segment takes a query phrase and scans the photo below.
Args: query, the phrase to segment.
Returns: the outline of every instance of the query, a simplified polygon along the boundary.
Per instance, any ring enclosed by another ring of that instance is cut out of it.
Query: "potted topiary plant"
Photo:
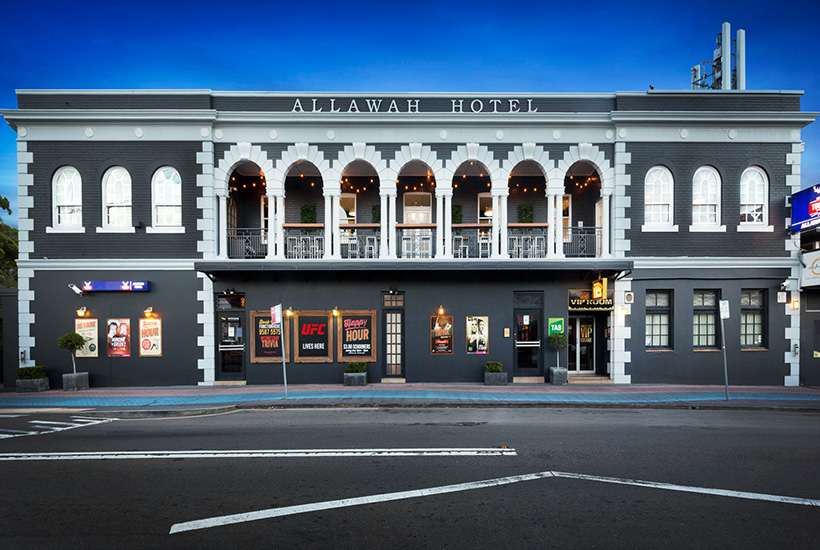
[[[366,386],[367,366],[366,362],[347,362],[344,377],[344,386]]]
[[[70,332],[64,334],[57,339],[57,347],[65,350],[70,353],[72,361],[73,373],[63,374],[63,390],[80,390],[89,388],[88,373],[77,373],[76,368],[75,353],[84,347],[86,342],[83,336],[74,332]]]
[[[24,367],[18,368],[16,384],[16,388],[17,392],[32,392],[47,391],[51,388],[43,366],[33,366],[31,367]]]
[[[507,373],[503,371],[503,365],[501,362],[493,361],[487,361],[485,364],[484,374],[485,380],[485,385],[507,385]]]
[[[549,345],[556,351],[556,367],[550,367],[550,380],[552,385],[562,385],[567,383],[568,377],[567,368],[560,368],[560,350],[567,347],[568,341],[566,334],[562,333],[554,333],[548,336]]]

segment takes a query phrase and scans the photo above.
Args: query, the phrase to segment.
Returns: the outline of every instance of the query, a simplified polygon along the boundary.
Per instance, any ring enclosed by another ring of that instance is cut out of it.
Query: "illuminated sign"
[[[792,195],[791,200],[792,205],[791,228],[791,233],[796,233],[820,226],[820,185],[816,185],[800,191]]]
[[[81,289],[84,292],[119,292],[124,291],[128,292],[135,291],[151,291],[151,281],[83,281]]]
[[[600,278],[602,279],[595,280],[592,284],[592,299],[597,300],[604,299],[607,295],[607,278]]]

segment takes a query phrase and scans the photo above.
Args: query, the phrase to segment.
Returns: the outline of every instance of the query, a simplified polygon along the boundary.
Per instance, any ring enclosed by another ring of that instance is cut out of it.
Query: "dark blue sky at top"
[[[189,89],[298,91],[587,92],[645,91],[651,84],[657,89],[689,89],[689,67],[710,58],[723,20],[731,23],[733,34],[742,27],[747,37],[747,88],[759,90],[804,90],[803,111],[820,111],[820,3],[808,1],[566,2],[424,2],[275,2],[202,0],[195,2],[61,2],[1,0],[0,11],[0,109],[16,108],[15,89]],[[15,211],[10,222],[16,225],[16,135],[4,122],[0,127],[0,194],[11,199]],[[802,161],[803,187],[820,182],[820,125],[817,121],[802,133],[806,148]]]

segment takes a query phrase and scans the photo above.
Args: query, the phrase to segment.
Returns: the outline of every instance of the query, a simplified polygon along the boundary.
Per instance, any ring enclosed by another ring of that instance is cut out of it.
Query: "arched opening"
[[[325,221],[324,209],[323,182],[319,169],[310,161],[296,161],[287,172],[284,186],[287,206],[283,225],[286,257],[295,259],[322,258],[324,254],[324,238],[323,229]]]
[[[594,257],[600,255],[604,211],[601,199],[601,177],[595,166],[588,162],[580,161],[572,165],[567,172],[564,183],[564,194],[562,204],[562,221],[564,252],[567,257]]]
[[[546,189],[546,179],[541,166],[533,160],[526,160],[517,164],[510,173],[508,180],[507,219],[511,221],[508,224],[508,251],[511,258],[545,258],[547,249],[548,214],[545,197]]]
[[[482,257],[489,258],[491,253],[493,205],[491,194],[491,180],[487,167],[479,161],[471,160],[462,163],[453,174],[453,194],[451,214],[453,237],[453,257],[466,257],[473,258]]]
[[[269,240],[268,235],[269,225],[265,175],[257,164],[250,161],[243,161],[236,165],[229,178],[229,195],[227,201],[228,254],[230,258],[247,259],[266,257]]]
[[[380,209],[379,180],[376,170],[369,162],[357,160],[350,163],[345,169],[340,183],[341,191],[339,205],[340,253],[343,258],[377,258],[379,253],[379,231],[381,215]]]
[[[433,245],[435,230],[435,224],[433,214],[436,205],[435,188],[436,182],[431,169],[428,165],[420,161],[411,161],[403,166],[397,178],[397,199],[399,203],[396,214],[397,239],[400,244],[399,252],[401,257],[420,258],[431,258],[435,252]]]

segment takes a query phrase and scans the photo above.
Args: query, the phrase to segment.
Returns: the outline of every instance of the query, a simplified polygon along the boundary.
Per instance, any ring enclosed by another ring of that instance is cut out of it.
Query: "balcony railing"
[[[547,258],[547,240],[548,224],[531,223],[525,224],[511,224],[508,228],[508,251],[511,258]]]
[[[563,230],[563,237],[564,253],[566,257],[595,257],[600,256],[600,251],[602,231],[601,227],[565,227]]]
[[[303,227],[284,227],[284,231],[285,257],[289,259],[321,259],[324,255],[324,231],[321,225],[317,224],[298,224]]]
[[[233,259],[256,259],[265,258],[267,254],[268,242],[268,233],[267,229],[261,228],[228,228],[228,256]]]
[[[398,248],[397,255],[402,258],[433,258],[436,252],[434,244],[435,240],[435,225],[431,224],[398,224],[396,233],[397,237]]]
[[[378,228],[378,224],[357,224],[355,225],[345,225],[340,231],[340,254],[343,259],[373,259],[379,257],[380,237],[380,232]]]
[[[489,258],[491,255],[492,231],[490,224],[454,224],[452,230],[453,236],[452,253],[455,258]]]

